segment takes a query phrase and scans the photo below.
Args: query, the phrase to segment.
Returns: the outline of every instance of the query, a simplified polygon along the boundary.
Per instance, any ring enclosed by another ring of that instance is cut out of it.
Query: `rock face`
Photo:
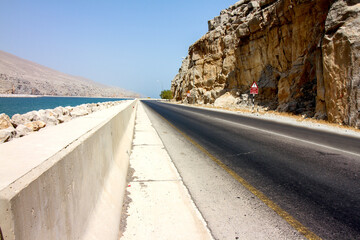
[[[22,59],[6,52],[0,51],[0,94],[23,94],[40,95],[63,96],[74,96],[97,97],[139,97],[139,94],[120,88],[106,86],[84,78],[68,75],[24,59]]]
[[[221,11],[220,16],[216,17],[208,22],[209,31],[189,48],[189,54],[184,60],[178,73],[172,82],[172,89],[175,100],[182,101],[213,104],[222,94],[229,93],[238,100],[237,104],[248,98],[251,84],[256,81],[259,87],[259,95],[254,99],[257,103],[269,109],[302,114],[320,119],[327,119],[332,122],[360,127],[360,0],[262,0],[254,1],[242,0],[225,10]],[[190,90],[192,94],[188,98],[186,93]]]

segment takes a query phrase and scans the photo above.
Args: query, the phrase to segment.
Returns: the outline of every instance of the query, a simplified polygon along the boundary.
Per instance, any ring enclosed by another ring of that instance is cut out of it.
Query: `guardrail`
[[[126,178],[133,135],[137,100],[133,100],[105,110],[61,124],[13,141],[0,145],[0,239],[117,239],[119,230],[122,204],[125,190]]]

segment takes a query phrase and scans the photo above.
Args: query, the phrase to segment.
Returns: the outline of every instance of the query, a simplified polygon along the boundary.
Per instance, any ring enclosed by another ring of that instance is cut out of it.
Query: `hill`
[[[82,77],[74,76],[57,71],[41,65],[18,57],[9,53],[0,50],[0,94],[23,94],[40,95],[63,96],[103,97],[138,97],[139,94],[120,88],[107,86]]]
[[[189,47],[189,54],[184,60],[178,73],[172,82],[172,90],[174,98],[178,101],[203,104],[217,104],[222,101],[233,102],[237,105],[242,104],[248,104],[250,99],[250,87],[255,80],[259,87],[259,93],[255,98],[255,103],[267,109],[297,114],[312,118],[327,120],[334,123],[360,127],[360,2],[349,0],[303,0],[299,1],[287,0],[241,0],[223,11],[216,17],[208,22],[208,32],[195,43]]]

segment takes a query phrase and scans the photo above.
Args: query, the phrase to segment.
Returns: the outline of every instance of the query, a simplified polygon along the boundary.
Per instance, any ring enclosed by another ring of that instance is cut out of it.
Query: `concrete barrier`
[[[105,110],[61,124],[13,141],[0,145],[0,237],[6,239],[117,239],[119,230],[122,203],[125,189],[126,179],[134,128],[135,112],[137,105],[137,100],[133,100]]]

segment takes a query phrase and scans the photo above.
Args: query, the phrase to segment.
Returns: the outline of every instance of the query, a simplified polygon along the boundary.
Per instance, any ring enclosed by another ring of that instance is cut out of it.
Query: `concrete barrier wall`
[[[126,178],[133,135],[137,99],[119,105],[54,127],[49,128],[22,138],[0,145],[0,226],[2,237],[7,239],[117,239],[119,230],[122,203],[125,190]]]

